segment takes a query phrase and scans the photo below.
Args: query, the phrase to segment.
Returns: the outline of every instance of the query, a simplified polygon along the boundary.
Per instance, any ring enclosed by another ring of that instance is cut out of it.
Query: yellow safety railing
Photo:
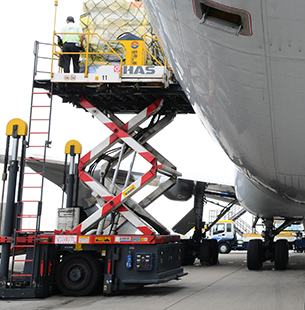
[[[122,74],[123,59],[103,38],[101,38],[99,34],[95,33],[90,33],[90,31],[83,33],[69,33],[76,35],[83,35],[86,39],[87,44],[86,45],[86,50],[83,52],[67,52],[65,53],[61,51],[61,47],[54,41],[57,39],[55,38],[64,33],[55,33],[56,18],[57,12],[58,0],[55,0],[55,9],[54,24],[53,39],[52,48],[51,71],[51,79],[54,75],[53,68],[54,70],[54,58],[56,57],[59,59],[61,55],[66,54],[78,54],[81,56],[85,56],[85,70],[84,75],[87,79],[88,75],[88,68],[89,56],[96,55],[94,56],[112,55],[116,55],[120,60],[120,78]],[[89,44],[91,36],[96,36],[112,51],[107,53],[97,52],[89,52],[89,48],[90,44]],[[149,50],[146,45],[147,37],[154,41],[158,42],[158,39],[146,34],[142,37],[145,43],[145,50],[146,54],[151,56],[160,66],[167,66],[167,59],[164,55],[164,64],[161,63]],[[161,48],[162,52],[163,54],[163,50]]]
[[[123,60],[121,56],[102,38],[101,38],[99,34],[95,33],[90,33],[90,31],[89,31],[85,33],[68,33],[71,35],[84,35],[86,38],[87,43],[85,52],[65,52],[59,51],[56,49],[61,47],[55,42],[55,38],[58,36],[64,34],[62,33],[58,33],[54,32],[52,48],[51,72],[51,77],[53,77],[54,59],[56,57],[60,58],[59,57],[64,54],[78,54],[85,57],[85,69],[84,76],[88,78],[88,66],[89,56],[93,55],[98,56],[111,55],[115,55],[119,58],[120,62],[120,77],[122,73]],[[89,51],[89,47],[90,37],[93,37],[91,36],[96,36],[109,48],[111,52],[91,52]]]
[[[146,46],[146,43],[145,45],[145,49],[146,53],[152,57],[160,66],[163,66],[167,67],[167,59],[164,55],[164,64],[163,64],[150,52]],[[146,42],[146,38],[149,38],[157,42],[159,41],[158,39],[149,35],[145,34],[143,37],[144,42]]]

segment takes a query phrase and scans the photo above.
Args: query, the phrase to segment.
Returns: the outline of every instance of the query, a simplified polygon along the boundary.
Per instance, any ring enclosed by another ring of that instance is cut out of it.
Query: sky
[[[12,118],[19,118],[28,123],[30,110],[33,73],[33,48],[35,40],[45,43],[52,43],[55,9],[54,0],[16,0],[12,1],[3,1],[1,5],[2,13],[2,46],[0,51],[1,59],[1,97],[2,101],[0,117],[0,153],[4,154],[6,143],[6,125]],[[150,144],[175,165],[184,178],[199,177],[203,180],[225,184],[234,184],[234,167],[218,144],[213,141],[201,123],[196,115],[177,116],[167,128],[150,140]],[[74,108],[71,104],[62,103],[60,98],[54,98],[53,105],[51,131],[51,147],[47,152],[47,158],[55,159],[64,161],[64,148],[66,143],[72,139],[78,140],[83,146],[83,154],[85,154],[110,134],[109,130],[83,110]],[[173,225],[179,220],[179,216],[186,213],[192,206],[192,200],[185,203],[172,202],[162,197],[149,207],[152,214],[158,218],[162,215],[164,225]],[[42,224],[47,229],[53,229],[56,221],[56,208],[61,207],[62,190],[46,181],[44,192],[43,208],[43,219]],[[82,12],[82,0],[59,0],[55,29],[58,33],[64,25],[67,15],[73,15],[76,21]],[[171,217],[172,213],[176,213],[176,218]],[[164,214],[164,206],[166,206],[166,211]],[[3,164],[0,168],[3,171]]]

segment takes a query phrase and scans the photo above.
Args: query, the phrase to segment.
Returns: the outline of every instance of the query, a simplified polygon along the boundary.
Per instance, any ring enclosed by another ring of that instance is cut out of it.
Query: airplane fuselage
[[[167,56],[176,76],[199,117],[212,136],[216,139],[239,170],[236,179],[236,192],[240,201],[249,211],[262,217],[289,217],[302,218],[305,213],[305,91],[305,25],[304,20],[305,2],[299,0],[294,2],[273,0],[254,0],[250,1],[232,0],[213,1],[207,0],[143,0],[145,8],[154,27],[161,40]]]

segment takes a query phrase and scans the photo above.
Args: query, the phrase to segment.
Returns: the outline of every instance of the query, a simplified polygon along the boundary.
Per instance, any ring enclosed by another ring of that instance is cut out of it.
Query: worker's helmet
[[[68,16],[67,19],[67,21],[75,23],[74,22],[74,18],[72,16]]]

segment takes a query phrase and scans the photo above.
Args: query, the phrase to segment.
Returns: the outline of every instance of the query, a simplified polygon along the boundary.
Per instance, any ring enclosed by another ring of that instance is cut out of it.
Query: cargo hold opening
[[[213,17],[221,20],[226,21],[235,25],[238,27],[242,26],[241,19],[242,18],[238,15],[227,12],[222,11],[212,7],[210,7],[206,5],[201,3],[202,10],[204,15],[207,17]]]
[[[195,13],[200,20],[201,24],[217,29],[234,35],[239,35],[239,34],[248,36],[252,35],[251,22],[250,14],[243,10],[226,6],[209,0],[193,0],[194,2]]]

